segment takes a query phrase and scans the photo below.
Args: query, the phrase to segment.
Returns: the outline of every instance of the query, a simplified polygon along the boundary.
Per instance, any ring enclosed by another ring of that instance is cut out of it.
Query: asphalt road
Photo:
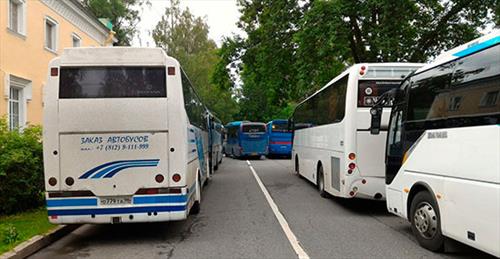
[[[225,158],[223,163],[203,192],[201,213],[185,221],[147,224],[97,225],[85,225],[48,247],[35,254],[30,258],[298,258],[293,248],[252,173],[246,161]],[[313,185],[293,174],[289,160],[251,160],[250,162],[263,183],[303,249],[310,258],[449,258],[490,257],[485,254],[466,246],[459,247],[461,252],[442,254],[432,253],[420,247],[412,235],[408,222],[386,212],[385,203],[353,199],[347,200],[331,198],[327,199],[321,198]]]

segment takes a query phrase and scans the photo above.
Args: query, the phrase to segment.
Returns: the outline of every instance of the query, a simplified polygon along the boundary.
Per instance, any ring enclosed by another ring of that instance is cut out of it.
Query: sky
[[[209,37],[215,41],[220,47],[222,36],[229,36],[233,33],[242,34],[241,30],[237,28],[236,23],[240,16],[236,2],[236,0],[180,0],[181,9],[188,8],[196,16],[205,17],[206,21],[210,28],[209,33]],[[132,43],[133,46],[154,47],[155,45],[150,32],[160,20],[167,6],[169,6],[169,0],[150,0],[151,4],[151,7],[144,6],[141,12],[141,21],[138,25],[139,33],[138,37]]]

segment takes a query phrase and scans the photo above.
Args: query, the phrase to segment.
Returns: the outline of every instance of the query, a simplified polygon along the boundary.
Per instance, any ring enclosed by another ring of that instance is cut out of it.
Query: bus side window
[[[396,110],[392,113],[391,122],[389,130],[388,143],[388,155],[391,156],[402,156],[402,140],[401,136],[402,132],[401,128],[402,124],[402,110],[398,108],[397,112]]]
[[[450,100],[453,100],[453,105],[450,104],[448,115],[449,119],[448,126],[453,127],[490,124],[495,124],[500,122],[498,118],[500,111],[500,57],[500,45],[497,45],[466,57],[457,61],[457,65],[453,74],[450,95]]]
[[[448,96],[449,86],[454,65],[454,63],[448,63],[429,70],[417,75],[412,79],[412,83],[410,91],[409,100],[408,121],[420,121],[438,119],[442,119],[446,117],[448,105]]]

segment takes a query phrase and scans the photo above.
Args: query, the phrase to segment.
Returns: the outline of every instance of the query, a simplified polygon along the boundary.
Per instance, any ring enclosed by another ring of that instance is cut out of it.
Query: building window
[[[8,102],[8,112],[9,128],[12,130],[21,129],[25,126],[26,122],[27,114],[27,102],[31,100],[32,85],[31,81],[11,75],[7,76],[8,85],[7,83]]]
[[[81,39],[78,35],[73,33],[72,36],[72,44],[73,42],[72,46],[75,47],[80,47],[81,45]]]
[[[490,92],[486,92],[481,99],[480,103],[480,107],[491,107],[496,106],[499,94],[500,91],[492,91]]]
[[[9,0],[9,29],[14,32],[25,35],[25,0]]]
[[[58,25],[56,21],[48,17],[46,17],[45,22],[45,48],[46,48],[52,51],[57,51],[57,47],[58,29]]]
[[[22,94],[22,90],[18,88],[12,87],[10,88],[9,101],[9,126],[10,130],[14,130],[19,128],[21,124],[22,126],[21,119],[21,114]]]

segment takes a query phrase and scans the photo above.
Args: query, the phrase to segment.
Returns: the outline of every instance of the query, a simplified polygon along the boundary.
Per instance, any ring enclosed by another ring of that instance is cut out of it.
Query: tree
[[[132,40],[137,33],[138,32],[136,26],[140,21],[139,10],[133,9],[148,3],[148,0],[82,0],[82,4],[92,12],[93,12],[96,17],[109,19],[113,25],[113,31],[116,32],[115,38],[119,41],[114,44],[116,45],[121,46],[129,46]]]
[[[305,11],[304,17],[299,25],[299,30],[295,36],[295,41],[298,46],[297,52],[298,90],[299,95],[309,94],[321,87],[348,65],[363,62],[427,62],[441,52],[471,40],[479,36],[479,30],[492,22],[492,17],[497,0],[455,0],[451,1],[431,0],[402,0],[398,1],[386,0],[318,0],[311,3]]]
[[[201,17],[196,17],[190,13],[189,9],[181,10],[179,6],[179,0],[170,0],[171,6],[166,8],[165,13],[154,29],[153,32],[153,38],[157,46],[162,48],[166,51],[168,55],[177,59],[190,79],[200,97],[210,110],[223,121],[227,122],[231,121],[234,114],[238,113],[238,106],[231,94],[231,89],[217,86],[212,78],[220,58],[217,47],[214,41],[208,38],[209,27]]]
[[[295,46],[293,42],[293,36],[296,31],[296,26],[300,18],[300,9],[297,0],[275,1],[256,0],[252,1],[238,0],[242,14],[238,25],[248,36],[242,45],[240,50],[242,63],[240,75],[243,82],[240,104],[243,119],[266,121],[279,116],[288,116],[281,112],[289,106],[289,102],[295,82],[294,59]]]

